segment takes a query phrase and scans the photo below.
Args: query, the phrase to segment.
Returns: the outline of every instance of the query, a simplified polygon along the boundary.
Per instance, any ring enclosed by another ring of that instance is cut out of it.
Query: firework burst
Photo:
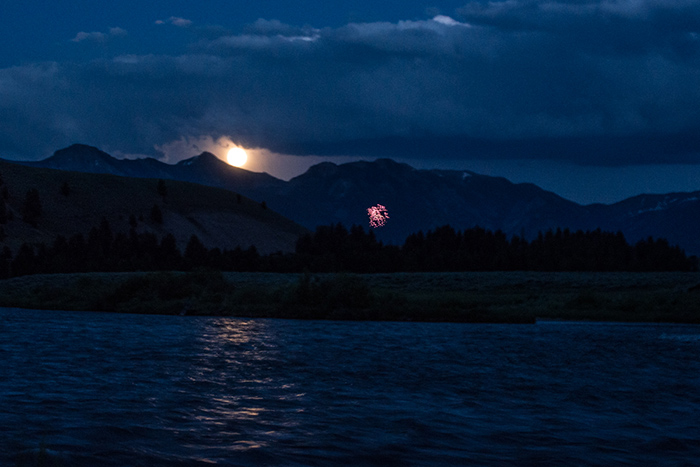
[[[376,205],[366,209],[369,217],[369,225],[374,228],[376,228],[384,226],[389,217],[386,207],[380,204]]]

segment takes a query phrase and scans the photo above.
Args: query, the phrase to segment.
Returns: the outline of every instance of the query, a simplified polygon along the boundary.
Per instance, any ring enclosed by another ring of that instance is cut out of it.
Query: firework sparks
[[[369,217],[369,223],[371,227],[376,228],[384,226],[389,217],[386,207],[380,204],[376,205],[366,209]]]

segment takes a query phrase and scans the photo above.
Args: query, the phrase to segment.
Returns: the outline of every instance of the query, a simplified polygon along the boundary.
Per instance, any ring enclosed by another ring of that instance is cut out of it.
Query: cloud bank
[[[88,61],[59,61],[0,69],[0,156],[37,158],[76,141],[126,153],[154,154],[172,142],[225,137],[240,145],[294,155],[346,155],[435,158],[549,158],[591,165],[698,162],[700,156],[700,3],[696,1],[539,1],[470,2],[453,14],[420,21],[352,23],[336,28],[297,27],[274,20],[259,20],[238,33],[201,36],[176,55],[150,54],[119,55]],[[167,22],[178,25],[175,16]]]

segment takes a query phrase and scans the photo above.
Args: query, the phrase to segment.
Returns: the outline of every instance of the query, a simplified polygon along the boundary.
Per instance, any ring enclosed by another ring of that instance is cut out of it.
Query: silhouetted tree
[[[240,271],[248,271],[253,272],[258,271],[260,256],[255,246],[251,245],[250,247],[243,251],[238,259],[237,264],[235,270]]]
[[[189,268],[193,268],[205,266],[207,257],[208,251],[199,238],[194,233],[190,238],[185,249],[184,258]]]
[[[133,213],[129,217],[129,224],[131,228],[136,228],[137,226],[137,220]]]
[[[262,209],[266,210],[267,209],[267,205],[265,201],[262,201],[261,204]]]
[[[28,243],[23,243],[11,263],[11,267],[12,275],[15,276],[29,275],[35,272],[35,255],[34,250]]]
[[[163,215],[161,209],[156,205],[154,205],[151,210],[150,215],[151,220],[155,223],[158,224],[163,224]]]
[[[102,271],[110,269],[111,259],[111,250],[113,239],[113,234],[110,225],[106,219],[102,218],[99,226],[91,229],[88,236],[86,249],[89,270],[95,270]]]
[[[158,251],[158,268],[165,270],[176,270],[182,268],[182,256],[177,247],[177,243],[175,238],[172,234],[168,233],[161,240]]]
[[[155,234],[149,232],[145,232],[138,235],[137,240],[138,241],[137,250],[139,253],[137,257],[139,264],[139,269],[144,270],[156,270],[156,257],[159,245],[158,239]]]
[[[68,250],[71,261],[70,265],[72,270],[66,272],[83,272],[87,271],[87,247],[84,236],[79,233],[72,236],[68,239]]]
[[[72,258],[70,256],[68,241],[64,236],[58,235],[51,246],[48,253],[50,257],[49,260],[48,272],[53,273],[58,273],[73,272],[71,269]]]

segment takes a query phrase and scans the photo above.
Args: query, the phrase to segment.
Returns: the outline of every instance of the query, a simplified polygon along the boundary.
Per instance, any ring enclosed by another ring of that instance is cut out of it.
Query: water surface
[[[155,316],[0,309],[0,465],[35,465],[38,457],[65,466],[336,465],[695,465],[700,456],[700,332],[699,326],[541,322],[535,325],[514,325],[311,321]]]

